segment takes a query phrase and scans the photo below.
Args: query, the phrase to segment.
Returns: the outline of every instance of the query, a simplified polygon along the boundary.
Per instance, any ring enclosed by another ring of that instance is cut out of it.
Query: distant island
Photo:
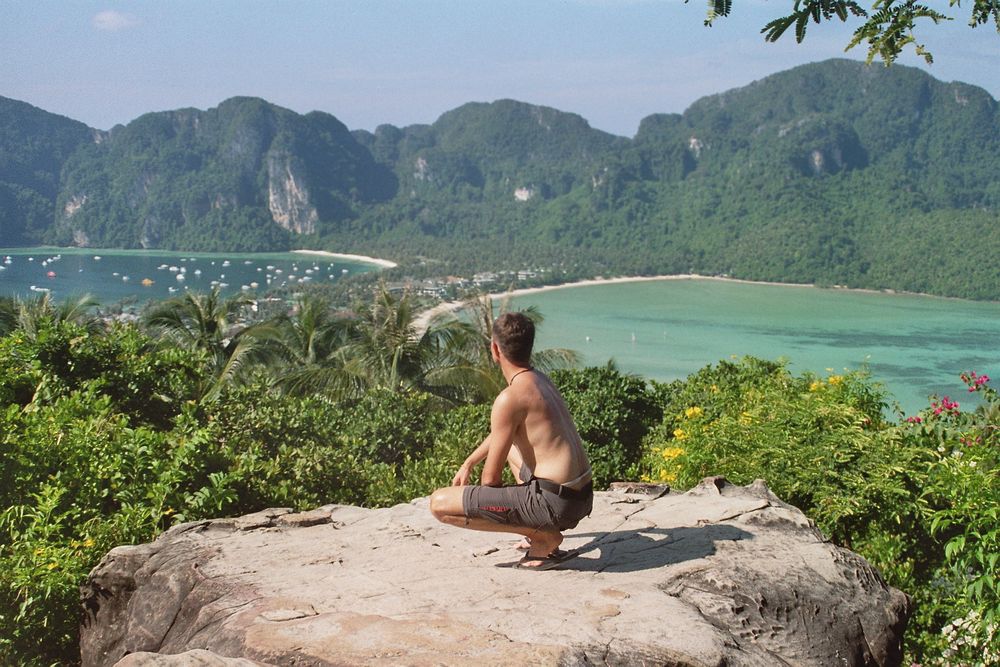
[[[1000,111],[987,91],[963,83],[938,81],[920,70],[897,65],[888,68],[837,59],[793,68],[741,88],[702,98],[681,114],[655,114],[643,120],[634,138],[619,137],[594,129],[579,115],[511,100],[467,104],[444,114],[433,124],[351,131],[328,112],[297,114],[257,98],[232,98],[209,110],[187,109],[150,113],[104,132],[5,97],[0,99],[0,247],[44,245],[224,252],[284,251],[299,248],[389,258],[397,275],[429,280],[494,272],[512,275],[518,287],[560,283],[602,276],[646,276],[693,273],[751,280],[898,290],[977,299],[1000,300]]]

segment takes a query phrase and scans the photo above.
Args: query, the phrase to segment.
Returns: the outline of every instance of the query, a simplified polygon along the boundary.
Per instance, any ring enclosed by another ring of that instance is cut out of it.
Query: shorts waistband
[[[537,483],[540,488],[555,494],[560,497],[574,499],[585,498],[591,495],[593,490],[593,485],[592,481],[588,483],[580,489],[576,489],[558,484],[548,480],[533,477],[531,481]]]

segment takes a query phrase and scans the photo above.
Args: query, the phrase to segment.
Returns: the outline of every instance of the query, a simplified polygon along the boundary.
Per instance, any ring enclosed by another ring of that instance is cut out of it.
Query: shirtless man
[[[508,385],[496,398],[492,407],[490,434],[468,457],[455,475],[451,486],[437,490],[431,496],[430,509],[437,519],[450,525],[476,530],[515,533],[525,537],[528,551],[517,567],[547,569],[573,555],[558,549],[563,539],[561,531],[575,527],[592,509],[593,495],[590,466],[573,421],[558,390],[547,377],[530,366],[530,357],[534,339],[534,324],[522,313],[505,313],[494,322],[491,349],[494,361],[499,364]],[[506,462],[520,484],[502,487],[501,475]],[[484,460],[480,486],[468,486],[474,466]]]

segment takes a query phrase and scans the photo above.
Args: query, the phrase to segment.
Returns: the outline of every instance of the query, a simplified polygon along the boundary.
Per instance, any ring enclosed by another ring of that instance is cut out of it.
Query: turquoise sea
[[[966,369],[988,374],[1000,383],[1000,304],[921,296],[743,283],[705,279],[677,279],[570,287],[514,297],[516,306],[536,305],[545,317],[537,344],[541,347],[565,347],[578,351],[586,365],[599,365],[613,359],[621,370],[660,380],[681,379],[709,364],[735,356],[752,355],[768,359],[786,358],[793,373],[809,371],[822,375],[867,366],[908,415],[927,405],[928,395],[950,396],[968,405],[970,399],[958,376]],[[126,299],[137,303],[174,296],[186,289],[207,291],[217,284],[226,294],[283,284],[334,281],[353,273],[379,269],[374,264],[293,253],[255,254],[221,254],[33,248],[0,250],[0,295],[36,296],[46,289],[58,300],[89,292],[106,305]]]
[[[545,319],[538,332],[537,347],[565,347],[580,352],[586,365],[600,365],[612,358],[621,370],[660,380],[679,379],[721,359],[750,355],[768,359],[786,358],[793,373],[811,371],[822,376],[866,365],[875,379],[883,383],[908,415],[927,405],[929,394],[948,395],[970,408],[972,399],[958,375],[967,369],[992,376],[994,386],[1000,385],[1000,304],[931,297],[790,286],[750,284],[708,279],[682,279],[571,287],[512,298],[516,307],[537,306]]]
[[[48,291],[57,301],[89,293],[102,303],[110,305],[123,300],[133,300],[138,303],[169,298],[188,290],[207,292],[217,286],[226,295],[244,290],[264,292],[268,287],[313,282],[333,282],[349,274],[377,270],[376,264],[329,258],[311,254],[289,253],[217,254],[156,251],[43,248],[0,249],[0,296],[32,297]]]

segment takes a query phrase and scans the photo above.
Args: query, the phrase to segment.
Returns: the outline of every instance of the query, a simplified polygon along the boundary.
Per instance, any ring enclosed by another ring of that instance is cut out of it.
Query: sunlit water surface
[[[36,296],[47,291],[58,301],[88,293],[108,305],[124,300],[144,301],[167,299],[189,290],[208,292],[217,286],[226,296],[242,291],[259,293],[284,285],[333,282],[347,275],[378,269],[373,264],[333,259],[311,254],[285,253],[222,254],[80,249],[31,248],[0,250],[0,295],[26,297]]]
[[[566,347],[580,352],[586,365],[599,365],[613,359],[621,370],[660,380],[681,379],[709,364],[736,356],[751,355],[767,359],[786,358],[793,373],[811,371],[823,376],[866,365],[875,379],[883,383],[908,414],[926,406],[929,394],[949,395],[969,407],[973,401],[958,376],[967,369],[991,375],[994,387],[1000,383],[1000,304],[942,298],[693,279],[582,286],[526,295],[512,300],[519,307],[537,305],[545,319],[539,330],[537,347]]]

